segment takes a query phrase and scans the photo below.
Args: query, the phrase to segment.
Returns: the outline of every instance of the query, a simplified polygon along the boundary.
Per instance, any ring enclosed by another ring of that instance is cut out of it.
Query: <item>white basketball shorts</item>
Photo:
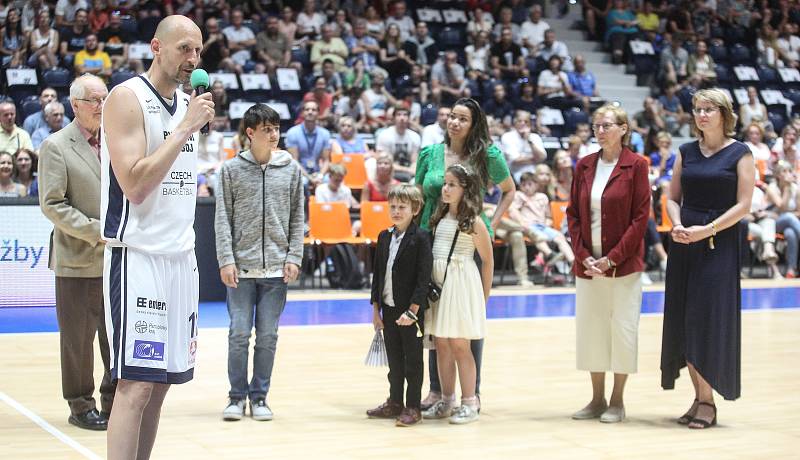
[[[184,383],[192,379],[197,345],[199,285],[196,258],[193,250],[173,255],[154,255],[141,252],[125,247],[106,247],[104,255],[104,283],[105,317],[111,353],[112,378],[172,384]]]

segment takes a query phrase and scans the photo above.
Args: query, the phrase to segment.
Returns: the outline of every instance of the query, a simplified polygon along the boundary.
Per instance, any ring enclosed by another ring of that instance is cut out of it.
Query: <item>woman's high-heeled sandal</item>
[[[713,417],[710,422],[707,420],[696,417],[692,419],[688,427],[691,429],[705,429],[717,425],[717,409],[715,405],[710,403],[704,402],[698,402],[698,410],[700,406],[707,406],[713,408]]]
[[[691,422],[695,415],[697,411],[698,399],[694,399],[692,406],[690,408],[684,415],[677,419],[677,423],[683,425],[687,425]]]

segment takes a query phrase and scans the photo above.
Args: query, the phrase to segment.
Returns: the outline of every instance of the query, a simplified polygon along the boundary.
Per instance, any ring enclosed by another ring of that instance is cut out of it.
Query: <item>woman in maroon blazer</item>
[[[594,396],[587,406],[574,414],[573,419],[591,419],[599,417],[601,422],[621,422],[625,417],[623,393],[628,374],[637,372],[638,327],[642,293],[641,274],[643,270],[644,236],[650,209],[650,192],[647,161],[629,149],[630,129],[627,114],[619,107],[605,105],[593,114],[593,130],[602,150],[582,159],[576,167],[567,214],[569,230],[576,259],[575,267],[576,283],[577,369],[590,372]],[[614,372],[614,385],[609,405],[605,400],[604,382],[607,371]]]

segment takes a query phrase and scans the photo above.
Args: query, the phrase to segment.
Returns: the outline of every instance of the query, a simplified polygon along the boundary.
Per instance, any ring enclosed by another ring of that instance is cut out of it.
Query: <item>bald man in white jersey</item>
[[[210,93],[188,96],[179,89],[197,65],[203,45],[200,29],[188,18],[175,15],[161,20],[151,44],[154,60],[148,71],[115,87],[105,101],[101,131],[102,193],[101,200],[101,234],[107,242],[104,264],[104,288],[107,328],[112,351],[112,375],[118,382],[114,407],[108,424],[108,459],[149,459],[155,441],[162,404],[170,384],[186,382],[192,378],[196,351],[198,287],[193,228],[196,192],[198,130],[213,118],[214,110]]]

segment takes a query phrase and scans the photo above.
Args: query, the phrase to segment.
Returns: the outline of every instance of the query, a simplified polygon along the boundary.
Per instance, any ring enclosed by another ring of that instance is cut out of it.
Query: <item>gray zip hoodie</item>
[[[281,150],[274,151],[265,169],[255,160],[251,151],[247,150],[224,162],[220,170],[215,219],[216,248],[219,267],[235,263],[238,270],[264,269],[268,271],[282,270],[285,263],[301,264],[303,252],[304,222],[304,197],[300,166],[287,151]]]

